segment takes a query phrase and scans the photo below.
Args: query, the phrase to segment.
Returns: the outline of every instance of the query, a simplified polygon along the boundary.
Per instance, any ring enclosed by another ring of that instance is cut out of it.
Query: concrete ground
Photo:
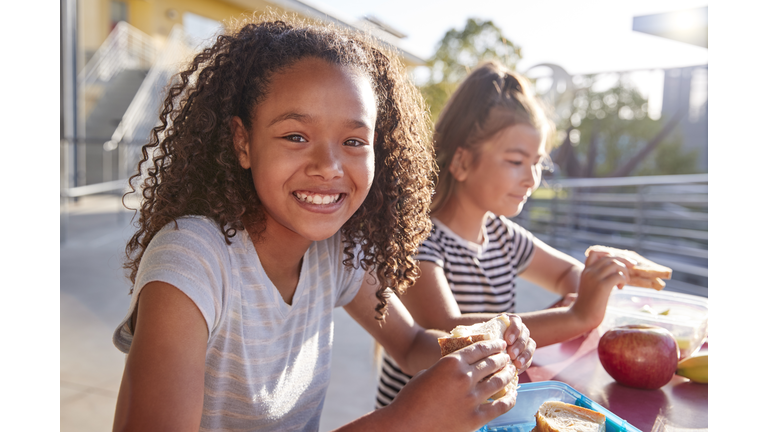
[[[96,196],[81,199],[78,203],[69,205],[66,212],[62,212],[60,259],[60,431],[65,432],[102,432],[111,429],[117,395],[123,371],[124,355],[112,345],[112,333],[127,311],[130,287],[121,267],[125,244],[132,234],[130,224],[131,213],[122,208],[117,197]],[[320,427],[321,432],[331,430],[373,410],[377,371],[373,356],[374,344],[370,336],[340,308],[335,313],[335,327],[331,385],[328,390]],[[521,312],[543,308],[555,301],[555,296],[533,285],[520,281],[518,295],[518,307]]]

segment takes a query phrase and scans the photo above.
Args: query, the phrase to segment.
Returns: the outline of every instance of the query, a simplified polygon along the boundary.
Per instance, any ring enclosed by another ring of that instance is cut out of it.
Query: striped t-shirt
[[[491,313],[514,312],[515,304],[515,279],[528,265],[534,249],[532,234],[507,218],[490,214],[483,228],[483,243],[479,245],[468,241],[460,237],[437,219],[432,219],[433,227],[429,237],[422,245],[416,257],[419,261],[431,261],[442,268],[454,296],[462,313]],[[375,406],[379,408],[389,404],[411,376],[403,373],[388,353],[384,352]]]
[[[219,227],[209,219],[201,217],[185,217],[178,220],[178,229],[171,223],[156,234],[146,250],[141,261],[128,314],[114,333],[114,344],[127,354],[133,337],[130,318],[142,288],[150,281],[163,281],[180,289],[196,304],[205,319],[209,334],[207,343],[203,410],[200,431],[229,430],[252,431],[318,430],[321,412],[330,377],[331,350],[333,331],[333,308],[351,302],[361,286],[364,270],[344,267],[341,237],[339,233],[326,240],[312,243],[304,255],[298,284],[291,305],[286,304],[264,271],[247,232],[239,230],[228,246]]]

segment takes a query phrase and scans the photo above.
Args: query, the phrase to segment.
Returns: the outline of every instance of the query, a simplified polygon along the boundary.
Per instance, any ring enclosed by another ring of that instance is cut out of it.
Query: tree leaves
[[[486,21],[470,18],[463,29],[452,29],[448,31],[440,42],[435,53],[428,61],[429,75],[427,81],[420,88],[430,110],[433,122],[438,118],[440,112],[460,83],[475,67],[484,61],[494,59],[513,70],[522,56],[520,48],[506,39],[499,28],[491,20]]]

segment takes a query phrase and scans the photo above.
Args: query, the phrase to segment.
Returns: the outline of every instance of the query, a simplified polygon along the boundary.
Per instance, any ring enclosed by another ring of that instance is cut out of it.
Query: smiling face
[[[374,91],[365,76],[350,68],[331,64],[318,58],[306,58],[275,74],[270,83],[268,96],[253,110],[250,130],[246,130],[238,117],[233,120],[234,139],[241,167],[251,170],[255,187],[266,216],[266,236],[282,231],[281,235],[295,236],[299,240],[316,241],[328,238],[337,232],[362,204],[371,187],[374,174],[374,131],[376,120],[376,105]]]
[[[455,195],[458,200],[482,213],[490,211],[497,215],[512,217],[520,213],[527,199],[538,186],[541,179],[541,162],[546,157],[544,140],[538,130],[527,124],[515,124],[502,130],[480,146],[475,156],[470,151],[459,147],[449,168],[457,181]]]

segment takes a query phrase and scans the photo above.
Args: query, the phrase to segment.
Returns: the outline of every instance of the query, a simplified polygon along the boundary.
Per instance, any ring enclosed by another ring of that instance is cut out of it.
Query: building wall
[[[662,115],[669,119],[679,111],[683,111],[683,117],[678,127],[683,137],[683,150],[697,150],[697,169],[701,172],[708,172],[708,102],[707,81],[708,65],[701,65],[665,70],[664,87],[662,107]]]
[[[126,22],[163,43],[175,24],[182,24],[184,13],[189,12],[207,18],[223,22],[243,15],[266,10],[269,4],[261,0],[252,0],[248,2],[252,9],[247,9],[225,1],[215,0],[78,0],[79,40],[83,56],[81,67],[90,58],[108,36],[113,26],[112,8],[123,6],[127,12]]]

